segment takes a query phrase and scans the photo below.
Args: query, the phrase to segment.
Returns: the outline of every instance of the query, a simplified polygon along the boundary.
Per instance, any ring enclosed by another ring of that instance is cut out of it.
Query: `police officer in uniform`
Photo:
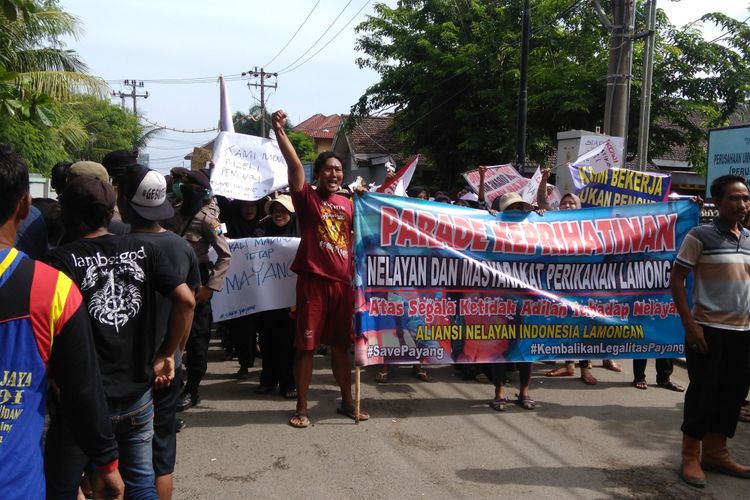
[[[196,293],[196,307],[191,331],[187,343],[187,382],[178,403],[177,411],[182,411],[197,404],[199,400],[198,388],[207,368],[207,356],[210,337],[211,312],[210,303],[213,292],[221,290],[230,264],[231,254],[219,221],[219,210],[211,191],[209,176],[204,170],[192,170],[185,173],[180,187],[182,202],[175,214],[175,218],[170,225],[173,231],[180,235],[192,246],[198,258],[202,285]],[[212,246],[218,255],[216,262],[210,262],[208,252]]]

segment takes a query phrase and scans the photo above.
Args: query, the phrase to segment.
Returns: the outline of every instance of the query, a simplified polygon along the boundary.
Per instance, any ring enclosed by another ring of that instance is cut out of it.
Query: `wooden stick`
[[[356,365],[355,370],[355,424],[359,424],[360,418],[360,404],[361,388],[360,371],[360,367]]]

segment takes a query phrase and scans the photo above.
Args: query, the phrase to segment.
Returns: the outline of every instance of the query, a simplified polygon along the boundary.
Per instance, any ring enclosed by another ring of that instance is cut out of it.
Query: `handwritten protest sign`
[[[675,357],[684,355],[684,333],[670,290],[670,275],[675,255],[688,230],[697,223],[698,205],[685,201],[619,207],[545,212],[544,216],[519,212],[500,213],[497,217],[469,208],[369,193],[356,198],[355,220],[356,284],[355,294],[356,364],[363,365],[386,363],[484,363],[514,361]]]
[[[570,165],[584,167],[592,167],[595,172],[600,172],[612,168],[618,168],[622,166],[622,160],[614,143],[608,139],[602,144],[580,156]]]
[[[232,255],[231,264],[222,290],[214,293],[211,303],[214,321],[221,321],[263,311],[289,307],[295,304],[296,274],[289,269],[299,246],[299,238],[248,238],[228,241]],[[211,250],[209,255],[212,260],[216,259],[216,254]]]
[[[671,180],[671,175],[635,171],[627,169],[614,168],[598,172],[592,167],[578,167],[570,166],[570,171],[583,207],[603,207],[624,205],[645,204],[666,201],[670,192]]]
[[[528,182],[520,192],[522,199],[528,203],[533,205],[537,205],[537,196],[542,177],[541,169],[538,166],[536,172],[528,181]],[[546,200],[552,210],[558,210],[561,199],[561,195],[557,187],[547,184]]]
[[[528,184],[528,179],[520,175],[512,165],[506,164],[507,165],[489,166],[485,174],[485,200],[489,206],[495,198],[509,192],[519,192]],[[462,174],[469,185],[476,193],[479,189],[479,173],[478,169],[473,169]]]
[[[211,183],[214,193],[234,199],[245,200],[258,200],[271,193],[288,185],[287,167],[276,141],[253,136],[229,132],[220,132],[214,144],[213,156],[214,168],[211,178]]]

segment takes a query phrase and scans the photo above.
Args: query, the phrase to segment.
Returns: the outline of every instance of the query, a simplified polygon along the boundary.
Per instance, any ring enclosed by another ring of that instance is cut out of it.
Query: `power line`
[[[717,37],[707,43],[714,43],[720,40],[721,40],[730,34],[731,34],[731,31],[726,31],[728,32],[723,33]],[[741,22],[741,24],[745,24],[749,19],[750,21],[750,16],[748,16],[745,20]]]
[[[274,61],[289,45],[294,39],[308,20],[317,7],[321,0],[318,0],[303,21],[289,40],[276,55],[273,56],[271,60],[266,63],[261,66],[266,67]]]
[[[352,2],[354,0],[349,0],[345,6],[328,26],[317,40],[301,55],[295,60],[291,63],[285,67],[277,71],[276,73],[280,73],[288,69],[294,65],[310,52],[317,44],[322,39],[341,16],[348,7]]]
[[[156,84],[216,84],[216,76],[209,76],[207,77],[187,77],[181,78],[149,79],[138,80],[145,83]],[[240,73],[223,76],[226,81],[239,81],[244,79]],[[111,84],[121,84],[123,80],[105,80],[106,83]]]
[[[175,132],[192,134],[203,133],[209,132],[218,131],[218,127],[204,129],[200,130],[189,130],[172,128],[152,121],[142,116],[141,115],[141,119],[142,119],[149,124],[159,128]]]
[[[367,0],[362,6],[336,34],[324,45],[311,56],[307,59],[296,66],[292,68],[279,73],[284,74],[289,73],[297,69],[308,62],[312,59],[323,50],[348,27],[351,23],[362,11],[370,2],[370,0]]]

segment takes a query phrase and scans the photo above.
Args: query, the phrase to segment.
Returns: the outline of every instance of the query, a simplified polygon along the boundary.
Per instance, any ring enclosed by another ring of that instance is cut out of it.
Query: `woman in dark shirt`
[[[297,395],[293,373],[294,350],[293,346],[295,327],[294,312],[293,308],[282,308],[258,313],[260,330],[260,344],[263,357],[260,384],[256,389],[256,393],[264,394],[274,391],[278,385],[279,394],[288,399],[296,399]],[[257,237],[299,237],[300,233],[297,224],[294,207],[290,195],[282,194],[265,204],[265,210],[269,215],[260,222],[256,232]]]
[[[240,367],[236,375],[240,380],[249,378],[248,369],[253,366],[256,352],[258,325],[258,314],[251,314],[222,322],[224,328],[237,356]],[[264,200],[258,201],[234,200],[226,204],[227,214],[224,221],[227,227],[226,237],[233,239],[239,239],[251,237],[255,237],[261,218],[258,209]]]

